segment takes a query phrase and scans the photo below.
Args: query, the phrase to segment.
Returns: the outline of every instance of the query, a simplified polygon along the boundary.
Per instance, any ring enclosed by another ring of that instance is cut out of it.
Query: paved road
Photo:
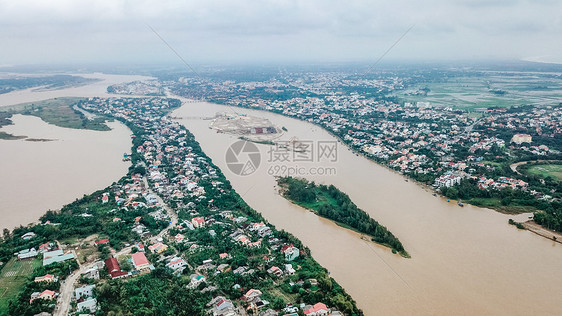
[[[74,287],[80,276],[95,265],[95,261],[87,264],[79,265],[79,269],[75,271],[62,282],[60,290],[60,293],[54,313],[55,316],[64,316],[68,315],[69,310],[74,291]],[[150,189],[146,177],[143,178],[146,189],[157,197],[159,203],[167,213],[170,218],[170,224],[157,235],[150,238],[151,243],[161,238],[165,237],[169,229],[176,226],[178,222],[178,217],[176,212],[166,204],[160,196]],[[113,256],[116,257],[130,253],[133,246],[129,246],[124,248],[117,252],[113,252]]]

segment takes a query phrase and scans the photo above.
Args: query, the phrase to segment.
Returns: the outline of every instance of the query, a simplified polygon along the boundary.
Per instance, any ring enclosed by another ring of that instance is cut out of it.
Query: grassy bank
[[[86,129],[104,131],[110,130],[110,128],[105,125],[106,118],[101,117],[97,117],[91,120],[85,117],[84,114],[79,111],[74,109],[73,106],[80,103],[83,99],[79,98],[56,98],[47,100],[27,103],[6,107],[3,110],[11,114],[19,114],[36,116],[48,123],[61,127],[77,129]]]
[[[303,179],[298,179],[290,177],[278,178],[278,184],[283,190],[282,195],[289,200],[303,207],[313,211],[316,214],[336,222],[339,226],[353,230],[359,233],[369,235],[373,241],[392,249],[393,253],[398,253],[402,256],[408,258],[410,257],[399,240],[390,232],[353,203],[347,195],[333,186],[317,185],[313,182],[309,182]]]

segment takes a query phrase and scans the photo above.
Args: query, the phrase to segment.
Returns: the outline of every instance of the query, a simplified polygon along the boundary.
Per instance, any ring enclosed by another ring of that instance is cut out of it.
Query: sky
[[[284,62],[374,62],[413,25],[413,27],[386,56],[384,60],[431,61],[518,59],[562,62],[562,1],[558,0],[389,0],[385,1],[279,0],[200,0],[195,1],[161,0],[157,1],[135,0],[0,0],[0,65],[60,63],[109,63],[152,64],[178,62],[178,58],[149,27],[153,28],[189,63]]]

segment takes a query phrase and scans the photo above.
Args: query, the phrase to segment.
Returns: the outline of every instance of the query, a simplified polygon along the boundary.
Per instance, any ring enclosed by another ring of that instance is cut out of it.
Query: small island
[[[334,221],[341,226],[370,236],[372,241],[391,248],[393,253],[397,253],[406,258],[411,258],[399,240],[385,227],[381,225],[353,203],[348,195],[339,190],[334,186],[318,185],[313,182],[308,182],[307,180],[290,177],[281,177],[276,180],[281,189],[281,195],[292,202],[312,211],[318,215]]]

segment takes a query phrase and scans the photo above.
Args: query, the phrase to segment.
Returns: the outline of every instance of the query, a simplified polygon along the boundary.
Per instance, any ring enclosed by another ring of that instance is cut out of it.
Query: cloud
[[[152,26],[183,55],[197,61],[213,61],[368,60],[377,59],[410,25],[417,25],[387,57],[393,59],[519,58],[527,56],[562,55],[562,43],[556,40],[562,36],[562,1],[477,0],[473,1],[428,0],[424,1],[406,0],[384,1],[287,0],[191,1],[164,0],[160,1],[96,0],[56,0],[52,1],[32,0],[0,0],[0,39],[3,43],[0,58],[0,63],[83,62],[150,62],[169,61],[175,58],[146,25]]]

